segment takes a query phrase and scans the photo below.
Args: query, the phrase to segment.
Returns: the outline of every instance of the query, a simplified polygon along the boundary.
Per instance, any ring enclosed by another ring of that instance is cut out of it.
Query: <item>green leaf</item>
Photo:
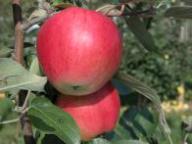
[[[192,142],[192,134],[188,134],[187,140],[187,144],[191,144]]]
[[[28,112],[28,114],[31,120],[33,125],[38,129],[48,134],[54,134],[67,144],[80,144],[80,139],[79,130],[75,122],[70,115],[66,113],[54,105],[48,100],[46,98],[38,97],[39,98],[34,98],[31,102],[30,108]]]
[[[119,2],[119,0],[113,0],[111,1],[115,4],[118,4]]]
[[[144,23],[138,18],[140,17],[134,16],[130,16],[129,18],[125,18],[125,20],[129,28],[140,42],[144,47],[146,49],[150,51],[152,51],[157,52],[157,48],[154,41],[152,36],[147,30]]]
[[[10,55],[13,50],[9,48],[2,48],[4,49],[0,49],[0,58],[6,57]]]
[[[51,3],[54,4],[60,3],[66,1],[64,0],[55,0]]]
[[[0,121],[2,121],[6,115],[10,112],[11,112],[11,111],[13,107],[13,103],[10,99],[6,98],[2,99],[4,100],[0,100]]]
[[[33,73],[34,74],[36,74],[40,75],[41,73],[41,68],[40,70],[39,62],[37,56],[31,56],[32,61],[30,66],[29,71]]]
[[[163,110],[162,110],[160,98],[156,92],[156,91],[147,86],[135,78],[127,74],[123,73],[118,73],[116,78],[123,82],[126,86],[134,90],[144,96],[152,102],[155,108],[155,109],[159,115],[159,120],[161,127],[162,125],[163,131],[169,140],[171,141],[170,135],[171,131],[166,121],[165,115]]]
[[[118,79],[121,81],[123,81],[125,85],[141,94],[142,95],[143,95],[150,100],[156,105],[160,106],[161,104],[160,98],[157,94],[156,91],[147,86],[135,78],[130,75],[123,73],[118,73],[117,78]]]
[[[186,133],[192,133],[192,116],[188,116],[190,117],[185,118],[185,121],[184,119],[182,126],[183,124],[183,128]]]
[[[0,61],[0,69],[1,67],[0,76],[0,91],[6,91],[12,89],[23,89],[37,91],[44,91],[44,86],[47,81],[47,79],[46,77],[42,77],[35,75],[28,71],[18,63],[14,61],[11,59],[5,58],[1,58]]]
[[[90,142],[88,143],[91,144],[111,144],[108,140],[101,138],[98,138],[94,139]]]
[[[119,141],[113,142],[113,144],[149,144],[144,142],[143,142],[139,140],[121,140]]]
[[[37,139],[36,143],[38,144],[42,144],[42,141],[46,134],[45,133],[40,131],[36,129],[35,130],[35,136],[33,136]]]
[[[67,2],[64,0],[54,0],[51,5],[53,7],[62,9],[73,6],[71,3]]]
[[[122,139],[126,139],[131,137],[129,131],[126,130],[123,126],[118,123],[114,131],[116,132],[114,133]]]
[[[119,131],[119,129],[116,129],[115,131],[118,136],[121,137],[125,134],[122,133],[125,133],[129,135],[129,136],[122,138],[127,138],[127,137],[131,138],[140,139],[142,138],[147,140],[147,138],[152,138],[155,131],[159,123],[155,122],[154,112],[153,114],[147,107],[140,107],[132,106],[128,108],[129,109],[125,111],[121,117],[119,122],[119,126],[122,126],[121,129],[123,128],[124,129],[123,131]]]
[[[53,134],[46,134],[42,140],[41,139],[41,143],[38,144],[67,144],[65,143],[55,135]]]
[[[165,13],[165,16],[169,17],[180,18],[188,19],[192,19],[192,6],[174,6],[176,7],[172,7],[168,9]]]

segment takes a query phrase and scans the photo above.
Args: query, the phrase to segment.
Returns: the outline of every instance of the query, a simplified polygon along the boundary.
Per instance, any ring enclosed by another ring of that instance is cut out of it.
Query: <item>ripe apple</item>
[[[120,101],[119,96],[117,90],[113,87],[111,83],[108,83],[102,88],[98,91],[92,94],[83,96],[81,97],[69,96],[63,95],[57,98],[56,105],[61,108],[66,112],[70,114],[76,122],[80,129],[81,139],[85,141],[87,141],[105,132],[108,132],[112,130],[115,126],[118,119],[120,108]]]
[[[37,41],[37,53],[40,64],[42,68],[48,79],[57,90],[64,94],[73,95],[82,95],[89,94],[95,92],[107,83],[111,78],[118,68],[120,63],[122,46],[121,37],[118,29],[111,19],[105,16],[100,13],[90,10],[76,7],[72,7],[64,10],[56,14],[47,20],[45,22],[40,29],[38,34]]]

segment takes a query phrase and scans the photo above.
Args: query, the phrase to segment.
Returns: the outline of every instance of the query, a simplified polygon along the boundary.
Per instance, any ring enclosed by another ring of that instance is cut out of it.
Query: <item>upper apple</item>
[[[72,7],[64,10],[56,14],[47,20],[45,22],[40,29],[38,34],[37,45],[37,52],[40,63],[44,72],[47,76],[49,80],[57,90],[64,94],[75,95],[83,95],[92,93],[104,86],[117,70],[119,66],[121,58],[121,49],[122,45],[120,33],[119,33],[118,29],[111,19],[105,16],[100,13],[94,11],[76,7]]]

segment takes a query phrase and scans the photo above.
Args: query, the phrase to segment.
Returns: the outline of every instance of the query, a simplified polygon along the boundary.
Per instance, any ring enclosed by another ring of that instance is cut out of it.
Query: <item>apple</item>
[[[66,112],[70,114],[76,122],[79,127],[82,141],[87,141],[105,132],[107,132],[112,131],[116,124],[118,120],[120,109],[120,101],[119,96],[117,90],[113,87],[111,83],[107,83],[105,86],[98,91],[92,94],[87,95],[80,97],[62,95],[58,97],[56,101],[56,105],[61,108]]]
[[[75,7],[71,7],[61,11],[48,19],[44,23],[41,27],[38,33],[37,40],[37,53],[40,64],[45,74],[52,85],[60,92],[64,94],[73,95],[83,95],[90,94],[97,91],[107,83],[111,78],[117,70],[119,66],[121,58],[122,44],[121,37],[117,27],[111,19],[107,17],[100,13],[90,10],[82,8]]]

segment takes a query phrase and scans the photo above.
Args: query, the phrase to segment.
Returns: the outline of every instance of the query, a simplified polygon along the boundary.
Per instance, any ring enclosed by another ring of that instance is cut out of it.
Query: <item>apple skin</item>
[[[115,127],[119,117],[120,107],[120,99],[117,90],[113,87],[111,83],[108,83],[102,88],[98,91],[92,94],[79,97],[62,95],[57,99],[56,104],[57,106],[61,108],[66,112],[70,114],[76,122],[80,129],[81,138],[83,141],[87,141],[105,132],[107,132],[112,131],[114,127]]]
[[[38,33],[37,42],[37,53],[40,64],[44,72],[48,79],[55,88],[60,92],[64,94],[72,95],[76,95],[76,96],[89,94],[95,92],[105,85],[112,77],[117,70],[119,66],[121,59],[122,43],[120,34],[117,27],[111,19],[105,16],[100,13],[90,10],[76,7],[72,7],[64,10],[47,19],[40,29]]]

